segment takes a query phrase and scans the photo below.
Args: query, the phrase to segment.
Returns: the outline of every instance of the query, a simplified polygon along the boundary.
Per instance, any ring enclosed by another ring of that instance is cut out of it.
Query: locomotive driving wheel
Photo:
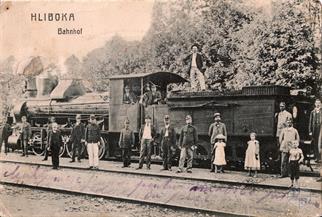
[[[106,148],[106,141],[105,139],[101,137],[99,148],[99,154],[98,152],[99,159],[102,159],[104,156]]]
[[[62,135],[62,140],[63,144],[60,148],[59,155],[59,157],[62,157],[65,151],[65,149],[67,145],[67,144],[69,141],[69,135]]]
[[[41,132],[36,132],[34,133],[33,133],[31,141],[32,142],[31,144],[31,148],[34,154],[39,156],[44,154],[44,147],[42,143],[42,139]]]

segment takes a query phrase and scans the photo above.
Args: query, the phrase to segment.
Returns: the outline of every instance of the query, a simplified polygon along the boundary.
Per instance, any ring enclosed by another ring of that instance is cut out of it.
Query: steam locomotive
[[[176,74],[168,72],[155,72],[113,76],[109,80],[109,93],[103,93],[88,92],[80,80],[61,80],[57,83],[47,78],[37,78],[36,84],[37,88],[29,88],[30,95],[15,106],[13,112],[18,123],[22,115],[26,115],[28,120],[32,125],[32,139],[31,148],[35,154],[39,155],[43,154],[46,141],[46,127],[49,117],[54,116],[63,133],[65,146],[61,148],[61,155],[67,154],[71,157],[72,149],[69,140],[71,129],[74,123],[76,114],[81,114],[84,122],[86,122],[90,114],[95,114],[102,129],[102,135],[99,156],[106,159],[117,159],[121,156],[118,144],[119,133],[123,127],[124,120],[129,118],[131,127],[137,135],[146,114],[152,116],[152,121],[158,132],[163,125],[163,116],[168,113],[177,133],[180,129],[185,123],[185,115],[190,114],[193,119],[193,124],[198,128],[199,142],[194,151],[194,164],[209,164],[211,157],[211,149],[208,129],[213,120],[214,111],[221,113],[222,120],[226,125],[228,133],[226,152],[226,157],[228,164],[238,166],[242,165],[245,151],[250,132],[256,132],[260,145],[260,155],[264,167],[269,167],[278,160],[278,154],[276,140],[276,124],[275,115],[278,111],[279,102],[285,101],[294,119],[294,123],[299,132],[302,145],[308,140],[308,127],[309,115],[313,103],[311,98],[300,94],[291,96],[289,87],[277,86],[249,86],[239,90],[222,92],[210,91],[197,92],[179,91],[168,91],[169,85],[188,82],[184,78]],[[157,84],[164,99],[160,104],[144,106],[138,102],[144,92],[144,85],[150,82]],[[137,99],[135,103],[129,104],[123,102],[123,98],[125,86],[129,87]],[[153,159],[158,160],[162,154],[156,138]],[[13,134],[9,140],[12,144],[19,144],[19,135]],[[133,149],[134,155],[139,151],[139,143],[137,138],[137,145]]]

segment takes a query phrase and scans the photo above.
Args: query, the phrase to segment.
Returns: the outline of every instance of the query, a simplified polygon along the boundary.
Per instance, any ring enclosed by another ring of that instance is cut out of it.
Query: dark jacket
[[[186,125],[181,129],[179,141],[179,146],[182,147],[190,147],[196,145],[198,141],[197,129],[194,126],[190,125]]]
[[[91,124],[91,123],[87,125],[85,132],[85,141],[89,143],[97,143],[99,142],[101,137],[100,128],[97,124]]]
[[[72,130],[71,135],[71,142],[73,143],[77,143],[77,144],[81,142],[82,139],[85,139],[85,127],[83,123],[78,124],[80,125],[75,125]]]
[[[9,124],[7,123],[3,124],[0,128],[0,147],[2,143],[3,142],[7,143],[8,139],[8,137],[9,137],[11,133],[11,129]]]
[[[63,144],[62,137],[60,131],[56,131],[55,133],[53,132],[50,133],[49,142],[50,148],[52,149],[56,149],[56,150],[60,148]]]
[[[196,62],[197,68],[198,68],[200,72],[204,73],[206,70],[205,66],[204,65],[204,61],[206,61],[206,65],[208,65],[208,61],[205,56],[198,53],[197,52],[196,58]],[[183,59],[185,65],[189,65],[188,74],[190,75],[191,66],[192,62],[192,58],[193,54],[188,55],[184,60]]]
[[[208,135],[210,136],[210,140],[211,144],[215,144],[215,137],[219,134],[223,134],[226,138],[227,141],[227,132],[225,124],[221,122],[217,123],[215,122],[210,125]]]
[[[134,145],[135,141],[135,139],[134,132],[130,129],[125,129],[125,128],[121,130],[120,134],[119,143],[119,147],[122,148],[129,148]]]
[[[126,95],[126,93],[124,93],[123,98],[123,103],[126,104],[131,104],[136,102],[135,96],[130,92],[129,95]]]
[[[175,147],[176,143],[176,133],[174,128],[170,125],[168,129],[168,137],[166,138],[165,135],[166,131],[165,127],[162,128],[160,133],[161,141],[161,146],[162,148],[165,144],[165,139],[168,139],[167,141],[168,141],[167,145],[169,145],[173,147]]]
[[[142,138],[145,125],[145,124],[141,126],[139,133],[139,140],[141,141]],[[154,139],[156,135],[156,131],[153,125],[151,123],[151,133],[152,139]]]
[[[310,114],[309,125],[309,133],[313,133],[313,134],[317,132],[314,132],[315,127],[316,129],[316,124],[315,120],[318,118],[320,119],[319,122],[321,126],[322,122],[322,110],[321,108],[319,113],[317,113],[315,109],[313,110],[312,110]]]

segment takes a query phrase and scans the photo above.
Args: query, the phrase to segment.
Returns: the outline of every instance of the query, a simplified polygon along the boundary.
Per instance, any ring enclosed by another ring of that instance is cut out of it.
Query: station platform
[[[283,178],[278,178],[278,174],[267,174],[259,172],[256,178],[247,176],[247,171],[243,172],[225,170],[225,173],[210,173],[209,169],[193,168],[191,173],[175,173],[179,169],[176,167],[172,167],[172,171],[161,171],[162,166],[157,164],[152,164],[150,170],[147,170],[145,164],[142,169],[136,171],[138,164],[133,162],[129,168],[122,168],[122,162],[100,160],[99,164],[99,171],[104,172],[111,172],[129,174],[134,174],[159,177],[181,179],[185,179],[213,183],[217,183],[237,185],[242,185],[266,188],[280,189],[285,190],[289,189],[290,183],[290,178],[287,177]],[[1,162],[14,162],[28,164],[34,164],[46,166],[51,166],[51,157],[49,157],[47,161],[42,161],[43,157],[39,156],[30,155],[27,157],[23,157],[17,153],[9,153],[6,155],[2,152],[0,155],[0,168],[1,166]],[[300,188],[302,190],[317,192],[322,192],[322,182],[320,182],[321,177],[317,177],[301,176],[299,180]],[[60,158],[60,167],[62,168],[88,170],[88,160],[84,158],[81,162],[77,162],[70,163],[70,158],[62,157],[64,158]]]

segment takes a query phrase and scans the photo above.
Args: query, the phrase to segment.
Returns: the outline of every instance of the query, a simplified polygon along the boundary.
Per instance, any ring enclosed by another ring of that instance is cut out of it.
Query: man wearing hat
[[[170,120],[169,115],[165,115],[164,120],[164,125],[165,125],[161,130],[160,136],[161,138],[161,146],[163,154],[163,169],[161,170],[167,170],[171,171],[171,170],[172,150],[175,149],[176,141],[176,133],[174,127],[170,124]]]
[[[1,153],[2,144],[4,144],[4,154],[5,152],[6,156],[9,151],[8,143],[8,139],[11,133],[11,128],[7,117],[5,121],[0,128],[0,151]]]
[[[162,99],[161,92],[157,90],[157,86],[154,84],[152,84],[151,94],[152,98],[151,104],[158,104],[161,100]]]
[[[154,138],[156,135],[154,127],[152,125],[151,121],[151,117],[147,115],[145,118],[145,123],[141,128],[139,132],[139,137],[141,146],[140,151],[139,163],[139,167],[135,169],[142,169],[145,155],[146,155],[146,159],[147,169],[150,169],[151,163],[152,145]]]
[[[286,106],[285,102],[280,102],[280,112],[275,114],[277,121],[277,126],[276,135],[278,146],[280,145],[279,141],[280,141],[279,137],[280,137],[281,132],[287,125],[286,121],[288,120],[286,119],[292,119],[292,114],[285,110]]]
[[[192,147],[196,146],[198,141],[197,129],[192,125],[192,118],[190,115],[186,115],[186,125],[181,129],[180,134],[179,143],[179,147],[181,148],[179,164],[179,170],[176,172],[179,173],[183,172],[184,168],[184,164],[187,157],[187,173],[191,173],[192,168],[193,152]]]
[[[225,136],[225,141],[227,141],[227,132],[225,124],[221,122],[221,116],[219,112],[215,112],[213,118],[214,116],[214,123],[213,123],[210,125],[208,134],[210,137],[210,143],[211,145],[210,150],[213,150],[216,138],[216,136],[220,134],[224,136]],[[214,162],[215,155],[212,155],[211,160],[211,168],[210,172],[214,172],[215,168],[214,167],[213,160]]]
[[[120,149],[121,147],[122,152],[123,168],[125,167],[129,167],[131,159],[131,147],[134,146],[135,140],[134,132],[129,128],[129,125],[130,123],[128,119],[126,119],[124,123],[124,127],[121,131],[120,133],[119,144]]]
[[[27,120],[26,116],[22,116],[21,120],[22,122],[20,127],[21,137],[22,151],[23,149],[22,156],[28,157],[28,148],[32,133],[31,130],[31,126],[27,121]]]
[[[125,91],[123,97],[123,103],[126,104],[134,104],[135,102],[135,98],[131,92],[130,93],[130,89],[129,86],[125,86]]]
[[[198,45],[194,43],[191,47],[191,54],[189,55],[183,60],[184,64],[189,66],[188,73],[190,77],[191,86],[192,90],[196,90],[197,88],[197,84],[196,79],[198,80],[202,91],[206,89],[205,79],[204,74],[206,70],[206,62],[208,62],[204,56],[199,53],[198,52]]]
[[[145,91],[143,95],[141,96],[140,103],[141,104],[146,107],[147,106],[152,104],[152,93],[150,85],[150,83],[147,83],[145,86]]]
[[[98,155],[100,140],[101,138],[100,127],[97,125],[95,115],[90,115],[89,123],[86,128],[85,131],[85,143],[87,147],[88,156],[89,162],[89,169],[98,169],[99,159]]]
[[[309,135],[312,136],[312,143],[313,147],[314,155],[316,162],[319,162],[321,159],[320,149],[322,148],[322,126],[321,128],[322,120],[321,100],[316,98],[315,102],[315,108],[311,111],[310,115],[309,124]]]
[[[75,162],[75,161],[76,151],[77,153],[77,159],[79,163],[81,160],[81,152],[82,144],[80,144],[84,141],[85,135],[85,127],[83,123],[81,123],[81,116],[82,115],[78,114],[76,116],[76,122],[73,128],[71,133],[71,137],[70,141],[72,145],[72,149],[73,153],[72,154],[72,160],[69,162]]]
[[[299,135],[297,130],[294,127],[293,129],[292,118],[288,118],[286,122],[287,122],[287,127],[282,129],[282,130],[279,137],[280,148],[281,156],[281,173],[280,178],[287,177],[288,175],[289,152],[289,151],[293,142],[295,142],[299,143],[300,141]]]
[[[43,161],[49,160],[48,159],[49,151],[48,153],[49,145],[49,141],[50,135],[52,131],[52,125],[55,124],[56,124],[56,122],[55,117],[51,116],[53,117],[50,117],[48,121],[49,121],[46,131],[47,135],[47,144],[45,148],[44,158]]]

